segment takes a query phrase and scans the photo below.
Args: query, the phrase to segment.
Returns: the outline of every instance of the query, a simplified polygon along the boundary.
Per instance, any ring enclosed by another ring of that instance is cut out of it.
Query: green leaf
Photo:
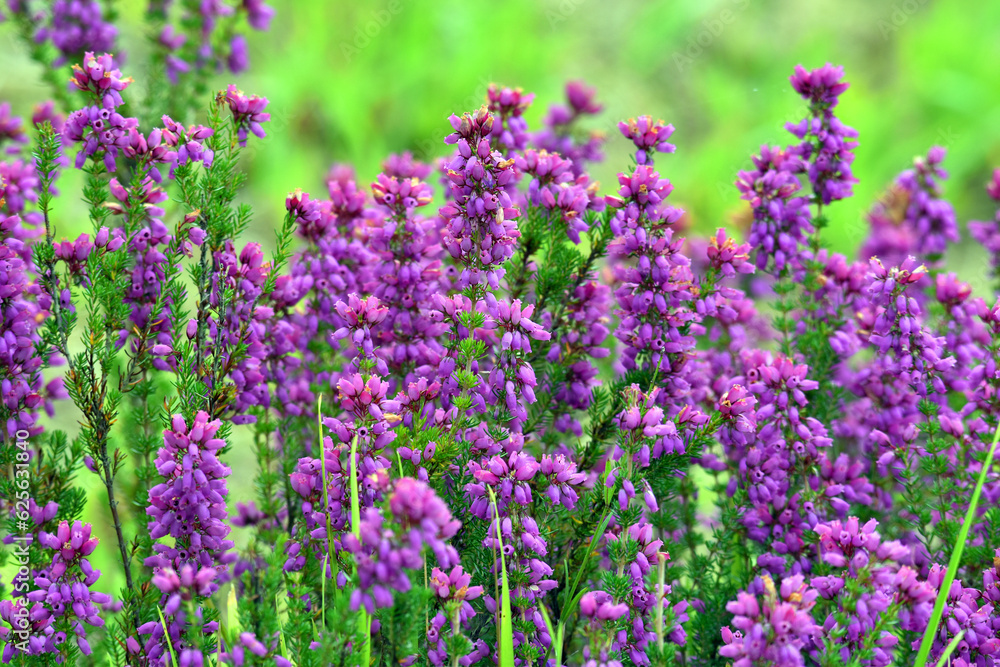
[[[544,604],[539,604],[540,610],[552,643],[551,648],[554,653],[555,664],[554,667],[561,667],[561,662],[563,645],[564,623],[562,619],[558,625],[554,630],[548,610]]]
[[[487,487],[493,507],[497,528],[497,535],[501,564],[501,610],[498,629],[499,651],[499,667],[514,667],[513,629],[509,585],[504,556],[499,514],[494,493],[492,487]]]
[[[945,665],[950,664],[950,657],[963,637],[965,631],[961,630],[949,643],[944,652],[938,660],[936,667],[945,667]]]
[[[170,654],[173,667],[178,667],[176,655],[169,634],[169,630],[164,617],[161,607],[157,604],[157,611],[164,631],[169,653]]]

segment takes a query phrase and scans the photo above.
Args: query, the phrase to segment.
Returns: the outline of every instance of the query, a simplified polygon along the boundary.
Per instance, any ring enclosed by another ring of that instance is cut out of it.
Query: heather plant
[[[857,133],[836,117],[849,88],[840,67],[796,68],[789,81],[805,104],[784,145],[765,146],[733,181],[751,220],[745,242],[723,228],[699,239],[672,198],[675,127],[645,114],[618,124],[634,153],[608,194],[587,175],[605,140],[587,125],[602,109],[595,90],[573,81],[537,128],[525,120],[535,95],[494,84],[479,109],[461,110],[443,122],[441,152],[424,163],[409,153],[389,156],[369,185],[343,164],[316,181],[326,193],[290,192],[270,250],[246,237],[253,210],[239,201],[246,146],[267,139],[269,101],[233,86],[210,93],[210,74],[247,67],[241,24],[264,30],[274,12],[261,2],[150,4],[153,48],[146,81],[135,82],[116,55],[114,18],[95,2],[59,2],[44,16],[22,1],[8,12],[52,80],[54,97],[27,124],[0,105],[0,336],[4,541],[0,638],[4,664],[199,667],[211,665],[734,665],[994,665],[1000,658],[1000,482],[992,466],[1000,425],[1000,303],[948,273],[947,253],[961,235],[945,193],[944,149],[916,158],[871,210],[869,233],[857,258],[829,252],[822,237],[828,208],[851,196]],[[995,221],[969,223],[997,271],[1000,232]],[[62,239],[72,197],[83,198],[91,232]],[[99,480],[101,513],[88,507],[78,479]],[[253,484],[233,484],[232,463],[253,462]],[[61,171],[82,171],[82,192],[57,187]],[[54,411],[72,415],[76,433],[46,427]],[[121,577],[103,577],[90,561],[100,549]],[[104,512],[111,524],[103,544],[87,520]]]

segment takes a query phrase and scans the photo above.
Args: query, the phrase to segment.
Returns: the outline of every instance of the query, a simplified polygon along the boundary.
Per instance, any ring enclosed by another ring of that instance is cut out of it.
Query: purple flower
[[[8,154],[15,154],[20,151],[20,145],[28,143],[28,138],[24,131],[23,123],[22,119],[11,115],[11,107],[9,102],[0,103],[0,144],[7,141],[11,141],[14,145],[7,148]]]
[[[249,57],[246,39],[243,35],[237,34],[232,37],[229,47],[230,49],[227,58],[227,64],[229,71],[235,74],[241,73],[247,70],[249,66]]]
[[[46,102],[36,105],[33,111],[31,122],[33,126],[37,127],[45,122],[49,122],[52,126],[56,133],[60,133],[65,120],[65,116],[57,111],[56,111],[54,102],[50,100]]]
[[[247,20],[251,27],[259,31],[267,31],[274,16],[275,10],[261,0],[242,0],[243,7],[247,14]]]
[[[970,233],[975,240],[986,248],[990,255],[992,272],[995,278],[1000,274],[1000,210],[999,208],[993,220],[988,222],[972,221],[968,225]],[[995,169],[990,180],[986,186],[987,193],[996,202],[1000,202],[1000,169]]]
[[[38,191],[39,181],[33,164],[24,162],[20,160],[15,160],[8,162],[0,161],[0,203],[0,210],[6,211],[8,215],[12,214],[23,215],[27,204],[36,202],[38,198]]]
[[[23,429],[33,436],[39,432],[36,422],[38,409],[47,406],[41,370],[42,359],[33,352],[35,343],[38,339],[37,328],[44,311],[41,307],[43,299],[36,302],[30,298],[30,286],[26,263],[13,249],[18,247],[17,239],[6,237],[10,230],[20,225],[19,216],[1,217],[5,239],[0,248],[0,336],[4,342],[0,346],[0,368],[2,372],[2,391],[0,395],[0,417],[8,442],[13,442],[17,432]]]
[[[734,615],[732,623],[736,631],[727,626],[722,629],[723,646],[720,650],[720,655],[734,660],[733,667],[748,667],[764,663],[790,667],[806,665],[804,652],[820,634],[822,629],[815,624],[811,615],[818,593],[807,586],[801,574],[782,579],[780,590],[776,590],[773,581],[765,575],[763,579],[764,598],[744,592],[739,593],[737,599],[727,604],[727,610]]]
[[[615,621],[628,613],[629,609],[628,605],[624,603],[615,604],[611,595],[604,591],[587,591],[580,599],[580,615],[585,618],[601,621]]]
[[[423,567],[422,546],[426,543],[435,554],[439,563],[445,567],[457,566],[458,556],[454,548],[443,541],[456,533],[461,522],[453,520],[447,507],[426,484],[410,478],[403,478],[398,481],[389,500],[390,511],[395,521],[399,523],[402,535],[385,526],[383,514],[373,507],[363,511],[360,529],[360,540],[351,533],[343,538],[344,547],[356,558],[360,586],[351,593],[351,607],[356,610],[363,606],[372,614],[377,607],[386,607],[392,605],[392,591],[407,592],[412,585],[405,571]]]
[[[523,150],[529,141],[529,136],[523,115],[534,99],[534,94],[530,93],[525,94],[521,89],[501,88],[492,83],[487,90],[488,108],[496,120],[493,125],[492,134],[492,140],[496,148],[506,151],[516,151]]]
[[[552,153],[556,153],[571,161],[574,177],[582,175],[586,162],[600,162],[603,158],[601,147],[605,140],[603,133],[597,131],[582,132],[577,126],[581,118],[599,113],[603,107],[593,99],[597,92],[580,81],[570,81],[566,86],[567,106],[553,104],[543,121],[544,129],[532,138],[535,148]]]
[[[123,104],[121,93],[134,81],[131,77],[123,78],[120,70],[116,67],[112,54],[106,53],[97,57],[94,52],[87,51],[84,55],[81,65],[73,65],[73,76],[71,81],[79,90],[93,94],[101,107],[105,109],[113,109]]]
[[[572,162],[555,154],[529,149],[515,156],[515,165],[520,171],[533,177],[529,184],[528,195],[530,203],[543,209],[557,212],[565,225],[567,235],[576,244],[580,244],[580,233],[587,231],[588,226],[584,216],[587,211],[602,211],[605,207],[605,200],[597,195],[597,183],[591,183],[587,174],[574,175]]]
[[[462,601],[475,599],[482,595],[484,588],[480,586],[470,586],[472,575],[466,574],[460,565],[456,565],[448,574],[435,566],[432,570],[430,577],[430,586],[436,595],[443,599]]]
[[[264,111],[268,104],[268,99],[254,95],[247,95],[238,89],[234,84],[230,84],[225,92],[219,94],[219,100],[226,103],[231,110],[237,130],[237,135],[240,145],[245,147],[249,132],[260,138],[264,138],[266,134],[261,124],[270,120],[270,114]]]
[[[674,127],[661,121],[654,122],[651,116],[645,115],[637,118],[619,122],[618,127],[621,133],[627,138],[631,140],[637,149],[636,158],[638,164],[652,164],[654,152],[673,153],[677,147],[667,141],[674,131]]]
[[[117,168],[116,160],[120,152],[131,146],[130,135],[139,126],[136,118],[125,118],[116,112],[113,107],[103,107],[93,106],[70,113],[63,128],[62,137],[67,142],[82,144],[74,164],[81,169],[88,157],[103,158],[106,169],[113,173]]]

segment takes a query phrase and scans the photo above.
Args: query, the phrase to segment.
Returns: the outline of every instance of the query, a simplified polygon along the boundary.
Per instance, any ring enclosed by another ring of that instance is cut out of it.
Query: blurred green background
[[[677,154],[658,160],[662,172],[676,185],[672,202],[687,209],[697,230],[712,231],[746,210],[732,182],[762,143],[789,143],[783,123],[803,117],[803,106],[787,81],[795,65],[842,64],[852,85],[837,110],[843,121],[859,130],[856,197],[829,208],[833,226],[826,237],[837,251],[853,253],[865,232],[864,212],[887,184],[919,154],[936,144],[948,147],[946,195],[954,202],[963,234],[967,220],[992,218],[993,208],[982,188],[993,167],[1000,164],[1000,3],[838,0],[804,2],[747,0],[644,2],[636,0],[512,0],[486,3],[451,0],[300,0],[270,3],[279,11],[269,32],[250,34],[251,71],[235,79],[243,90],[269,97],[272,118],[265,141],[251,141],[247,162],[250,178],[245,197],[256,209],[253,235],[270,247],[274,226],[283,216],[285,195],[296,187],[322,194],[324,173],[334,161],[355,164],[362,183],[373,180],[386,153],[411,150],[424,159],[443,154],[448,115],[479,107],[491,81],[537,93],[528,120],[536,127],[549,104],[562,101],[565,81],[579,78],[596,87],[607,111],[592,127],[609,134],[608,159],[594,174],[609,193],[627,160],[628,146],[614,126],[619,119],[646,113],[674,123]],[[33,103],[51,96],[9,23],[0,25],[0,100],[11,100],[16,114],[28,117]],[[122,14],[121,45],[129,55],[124,71],[142,83],[145,39],[141,18],[145,2],[116,2]],[[982,251],[963,245],[949,263],[979,288],[986,284],[986,267]],[[90,229],[81,211],[62,209],[59,229],[68,236]],[[250,498],[249,467],[234,486],[234,501]],[[73,414],[60,414],[54,424],[75,431]],[[74,193],[72,172],[59,187]],[[92,475],[94,499],[104,502]],[[107,543],[114,538],[99,525]],[[231,80],[219,77],[217,89]]]

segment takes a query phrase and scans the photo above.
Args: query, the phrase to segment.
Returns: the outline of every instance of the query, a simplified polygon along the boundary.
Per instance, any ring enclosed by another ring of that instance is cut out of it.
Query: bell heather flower
[[[844,637],[827,649],[837,652],[842,659],[866,648],[874,652],[872,664],[891,665],[897,640],[885,624],[898,613],[902,629],[922,633],[927,624],[936,594],[930,582],[921,580],[911,568],[899,563],[909,556],[909,549],[898,541],[883,541],[876,528],[877,523],[874,519],[863,524],[854,516],[843,522],[838,520],[818,524],[815,529],[820,538],[817,553],[821,561],[833,567],[832,574],[812,578],[811,583],[822,599],[832,601],[823,607],[831,610],[824,624],[824,632],[835,637]],[[847,586],[847,580],[863,582],[861,586]]]
[[[603,211],[605,207],[604,199],[597,196],[597,183],[591,183],[586,175],[574,176],[571,161],[553,153],[529,149],[515,156],[515,165],[524,174],[533,176],[528,189],[528,197],[531,204],[547,210],[558,212],[562,221],[566,226],[566,232],[571,241],[576,244],[580,244],[580,233],[589,230],[584,216],[587,211]]]
[[[430,577],[430,585],[435,594],[442,599],[461,601],[463,602],[475,599],[483,594],[483,586],[470,586],[471,580],[471,575],[467,574],[460,565],[456,565],[447,573],[436,567],[432,569]]]
[[[671,124],[665,124],[662,120],[654,122],[651,116],[646,115],[618,123],[619,130],[625,137],[631,140],[637,149],[636,154],[636,160],[638,164],[653,164],[653,152],[673,153],[677,147],[667,141],[675,130]]]
[[[796,174],[802,168],[799,157],[790,152],[764,145],[759,156],[753,156],[754,171],[740,171],[736,184],[741,194],[741,198],[749,202],[753,210],[753,220],[748,240],[749,244],[756,249],[756,268],[765,269],[772,265],[779,273],[789,266],[794,268],[808,250],[804,248],[813,229],[807,198],[800,195],[801,185]]]
[[[73,76],[71,81],[79,90],[91,93],[101,109],[114,109],[124,104],[121,94],[133,81],[132,77],[123,78],[121,71],[116,67],[112,54],[106,53],[97,57],[94,52],[89,51],[84,54],[81,65],[73,64]],[[94,128],[100,131],[104,128]]]
[[[37,202],[39,181],[33,165],[19,160],[13,160],[9,162],[0,161],[0,201],[5,202],[0,205],[0,209],[8,214],[24,215],[26,204]]]
[[[209,303],[213,310],[206,323],[208,331],[203,341],[205,353],[211,353],[228,372],[226,379],[232,383],[235,393],[232,402],[219,407],[233,411],[232,422],[238,424],[254,423],[255,417],[246,413],[251,406],[269,406],[270,397],[262,367],[267,351],[263,341],[266,333],[265,324],[273,313],[271,308],[261,303],[262,291],[271,269],[258,243],[248,243],[238,255],[231,241],[227,240],[222,248],[215,253],[215,261],[219,269],[214,277]],[[221,378],[208,378],[208,384],[212,389]]]
[[[187,128],[183,125],[174,121],[165,114],[161,119],[164,125],[162,132],[162,137],[165,145],[176,149],[174,158],[171,162],[171,177],[174,177],[176,167],[191,162],[201,162],[206,169],[211,166],[214,159],[214,152],[204,146],[204,141],[214,134],[214,130],[200,125],[192,125]]]
[[[506,425],[513,431],[518,431],[527,418],[526,406],[536,401],[534,390],[537,380],[532,366],[527,360],[531,352],[531,340],[546,341],[552,337],[541,326],[529,319],[534,311],[534,305],[523,306],[519,299],[510,302],[487,299],[489,316],[485,328],[494,332],[499,338],[499,347],[496,363],[490,371],[486,385],[492,394],[486,398],[487,405],[495,405],[494,416],[499,418],[501,406],[511,415]]]
[[[763,578],[763,597],[740,591],[737,600],[728,603],[726,609],[734,615],[732,623],[736,631],[727,626],[721,629],[724,645],[719,652],[722,657],[733,659],[733,667],[749,667],[764,663],[792,667],[806,665],[804,652],[821,632],[811,615],[818,593],[806,584],[802,575],[794,575],[781,581],[779,590],[771,579],[766,574]]]
[[[624,454],[630,454],[641,467],[647,467],[651,458],[658,458],[665,454],[684,453],[685,444],[673,422],[665,418],[664,410],[656,404],[658,388],[646,395],[638,385],[634,384],[625,389],[625,409],[617,416],[616,421],[620,431],[620,445],[613,450],[612,455],[616,460]]]
[[[145,564],[159,572],[168,567],[178,571],[186,565],[196,568],[211,568],[222,577],[236,557],[232,540],[228,539],[230,528],[225,522],[227,517],[226,498],[228,494],[225,479],[232,471],[217,459],[217,451],[225,445],[225,441],[215,437],[221,425],[219,420],[210,420],[205,412],[199,412],[189,426],[180,415],[173,415],[170,428],[163,432],[163,445],[155,461],[156,469],[165,480],[150,489],[147,513],[151,518],[149,525],[150,535],[155,541],[169,535],[175,540],[172,546],[159,542],[154,545],[154,555],[147,558]]]
[[[492,140],[494,147],[505,152],[523,150],[529,141],[529,136],[523,115],[534,99],[534,93],[524,93],[521,89],[501,88],[495,84],[491,84],[487,90],[488,109],[495,119],[492,132]]]
[[[253,30],[267,31],[275,12],[273,8],[259,0],[242,0],[237,3],[205,2],[189,5],[184,5],[176,22],[164,24],[157,41],[162,49],[168,78],[174,86],[183,81],[182,76],[192,71],[228,70],[233,73],[244,71],[248,66],[248,47],[245,35],[235,30],[242,28],[237,22],[237,17],[243,17]],[[161,20],[168,20],[168,7],[157,8],[153,7],[151,13],[160,15]],[[188,36],[193,38],[189,43]]]
[[[369,228],[369,245],[377,260],[365,289],[384,304],[387,310],[384,320],[374,327],[373,342],[379,346],[378,356],[392,369],[393,374],[403,377],[414,372],[426,375],[442,358],[443,350],[437,339],[444,330],[443,326],[430,320],[425,314],[433,308],[433,295],[448,291],[448,280],[442,269],[441,260],[444,254],[436,220],[419,215],[415,210],[429,204],[433,195],[431,187],[414,176],[392,176],[382,173],[371,187],[375,200],[386,213],[372,219]],[[405,162],[405,157],[393,166],[407,173],[424,173],[420,166]],[[388,373],[387,369],[379,367],[379,372]]]
[[[422,181],[428,177],[434,170],[432,165],[415,160],[413,156],[408,150],[400,154],[393,154],[383,161],[382,166],[383,172],[386,176],[391,178],[406,179],[415,178]]]
[[[994,279],[1000,275],[1000,207],[992,220],[988,222],[978,221],[972,221],[968,224],[970,235],[990,253],[991,269]],[[1000,202],[1000,169],[995,169],[990,182],[986,186],[987,192],[994,202]]]
[[[324,554],[336,553],[341,548],[340,539],[344,531],[349,529],[350,496],[349,491],[350,486],[347,457],[349,446],[345,443],[339,443],[335,446],[333,440],[327,436],[322,441],[322,455],[325,460],[311,457],[302,457],[289,476],[291,489],[301,497],[300,507],[308,532],[297,536],[295,541],[289,543],[286,549],[287,559],[285,565],[286,571],[300,571],[306,564],[307,556],[320,561]],[[364,493],[359,501],[367,507],[375,497],[369,493]],[[329,531],[333,533],[334,544],[328,544]],[[324,489],[324,469],[326,476],[326,488]],[[385,460],[383,468],[389,465]]]
[[[49,100],[35,106],[32,114],[31,123],[35,128],[46,122],[51,124],[56,133],[60,133],[65,120],[65,116],[57,111],[53,100]]]
[[[38,43],[49,39],[61,55],[53,65],[58,66],[77,58],[85,52],[113,51],[118,31],[114,25],[105,21],[101,4],[95,0],[55,0],[51,7],[47,23],[42,25],[35,34],[35,39]]]
[[[492,150],[490,140],[496,118],[483,106],[473,114],[466,113],[461,117],[453,115],[448,119],[455,131],[445,138],[445,143],[456,146],[456,154],[448,164],[448,193],[450,200],[439,212],[445,223],[443,239],[446,250],[464,267],[455,286],[461,288],[482,283],[496,290],[505,272],[501,265],[513,255],[516,241],[520,236],[515,219],[521,214],[508,193],[508,187],[513,185],[517,175],[513,159],[504,159],[500,152]]]
[[[592,90],[573,82],[535,134],[524,123],[529,94],[491,86],[486,107],[451,121],[443,207],[433,209],[432,167],[404,154],[389,157],[368,188],[344,164],[331,166],[323,195],[292,190],[274,266],[260,245],[229,238],[250,213],[237,197],[239,144],[264,132],[268,102],[230,88],[218,97],[235,119],[221,142],[212,129],[171,119],[145,129],[122,112],[128,84],[109,57],[90,54],[72,75],[87,104],[62,124],[50,105],[32,119],[61,127],[60,142],[42,135],[36,163],[12,158],[0,164],[0,413],[16,476],[35,501],[1,500],[10,545],[28,544],[28,562],[12,583],[38,585],[0,605],[0,638],[10,661],[22,627],[33,636],[23,650],[75,656],[96,624],[115,612],[128,664],[181,666],[272,664],[290,667],[290,654],[361,655],[358,639],[401,664],[468,665],[497,660],[496,618],[502,557],[509,586],[515,660],[535,664],[554,654],[546,616],[559,620],[565,652],[590,665],[669,663],[680,650],[689,663],[892,665],[906,660],[927,624],[944,572],[941,561],[1000,415],[1000,309],[937,263],[954,237],[954,213],[940,195],[942,150],[931,148],[873,209],[863,263],[825,250],[810,234],[825,205],[849,194],[854,135],[832,115],[846,86],[837,68],[795,72],[792,85],[810,104],[795,147],[763,150],[738,182],[750,228],[747,244],[722,229],[704,238],[681,239],[694,220],[667,202],[673,187],[651,164],[655,152],[671,152],[671,127],[646,116],[621,124],[639,163],[617,177],[616,194],[602,198],[586,170],[602,142],[584,126],[599,109]],[[187,99],[210,68],[244,68],[248,42],[239,22],[266,28],[273,12],[259,1],[190,3],[174,9],[154,1],[154,61],[178,82],[170,112],[190,117]],[[135,455],[136,480],[110,479],[107,495],[138,493],[149,508],[138,538],[129,512],[117,528],[126,552],[141,560],[123,603],[92,592],[92,536],[75,538],[72,479],[79,459],[91,470],[115,449]],[[954,663],[989,667],[999,655],[1000,556],[990,565],[1000,484],[988,475],[967,551],[935,639],[934,658],[963,630]],[[92,173],[86,186],[94,230],[67,241],[42,223],[67,139]],[[37,412],[65,393],[50,368],[71,361],[70,389],[84,416],[80,441],[40,433]],[[251,437],[259,475],[229,517],[225,440],[241,441]],[[122,449],[120,428],[154,414],[162,397],[174,413],[160,445],[143,435]],[[0,137],[24,156],[21,125],[0,107]],[[347,606],[370,613],[370,627],[335,612]],[[777,328],[759,299],[779,293]],[[248,547],[236,554],[231,525],[245,528]],[[974,227],[991,252],[997,225]],[[193,266],[197,295],[184,296],[186,266]],[[710,488],[717,507],[707,515],[699,496]],[[232,583],[226,611],[211,598]],[[724,605],[730,599],[731,626],[719,634]],[[92,316],[72,327],[78,303]],[[86,353],[60,359],[69,342]],[[218,625],[236,613],[241,630]]]
[[[857,131],[843,124],[832,112],[839,102],[839,97],[850,85],[843,80],[843,68],[828,64],[811,72],[799,65],[790,79],[793,87],[810,105],[810,116],[796,124],[788,123],[785,127],[803,143],[791,149],[801,157],[803,170],[807,172],[818,204],[824,205],[851,196],[853,183],[857,182],[850,169],[854,158],[853,150],[857,145]]]
[[[0,104],[0,145],[8,141],[15,145],[7,147],[6,152],[10,154],[17,154],[21,149],[21,145],[28,143],[28,138],[24,131],[22,118],[11,115],[11,106],[9,102],[4,102]]]
[[[397,481],[389,499],[389,512],[400,530],[399,534],[385,526],[383,513],[374,508],[368,508],[363,513],[360,530],[361,540],[350,533],[343,538],[344,547],[356,557],[360,587],[352,591],[351,608],[356,610],[363,606],[372,614],[378,608],[392,605],[392,591],[405,592],[410,589],[411,583],[405,571],[419,568],[423,565],[422,546],[427,545],[435,555],[439,564],[445,568],[458,565],[458,555],[454,548],[444,543],[460,528],[460,522],[453,519],[447,507],[425,483],[409,478],[403,478]]]
[[[950,203],[942,198],[939,182],[947,178],[947,172],[940,166],[945,156],[946,149],[936,146],[930,149],[926,158],[918,157],[914,159],[914,167],[900,175],[898,183],[909,195],[910,201],[906,211],[906,224],[913,229],[917,243],[916,251],[932,260],[944,253],[949,243],[954,243],[960,240],[955,214]]]
[[[82,168],[88,157],[102,158],[107,171],[114,172],[117,168],[117,159],[122,150],[130,145],[130,134],[138,125],[136,118],[125,118],[111,107],[92,106],[82,110],[75,111],[69,115],[63,129],[62,136],[68,142],[81,144],[75,162],[76,168]]]
[[[18,431],[25,430],[34,435],[39,432],[36,422],[38,408],[44,405],[43,379],[41,371],[42,361],[34,352],[34,344],[38,337],[36,331],[40,310],[38,305],[29,301],[30,285],[25,262],[13,249],[15,242],[7,237],[9,227],[19,223],[17,216],[10,216],[2,225],[4,243],[0,247],[0,342],[0,414],[5,441],[13,439]]]
[[[173,348],[173,324],[168,311],[173,300],[168,296],[164,305],[164,312],[152,312],[166,286],[165,281],[170,263],[178,261],[171,251],[176,241],[161,221],[155,217],[151,217],[148,224],[134,233],[128,243],[128,249],[136,258],[129,287],[122,300],[130,306],[129,322],[132,326],[119,332],[119,341],[122,345],[131,338],[133,345],[149,342]],[[166,199],[166,193],[146,179],[144,192],[138,195],[144,203],[146,212],[151,216],[162,215],[163,211],[156,205]],[[164,354],[154,354],[153,366],[161,370],[175,368],[177,363],[171,350]],[[133,195],[112,179],[111,190],[127,206]],[[138,336],[131,335],[135,331],[148,332],[151,340]],[[125,208],[109,206],[113,211],[121,210],[124,214]]]
[[[905,294],[908,286],[919,281],[927,270],[924,266],[917,266],[915,258],[909,257],[901,266],[887,269],[876,259],[871,259],[868,290],[871,296],[874,320],[868,322],[868,343],[877,349],[882,356],[892,351],[898,365],[897,374],[916,388],[919,394],[926,390],[922,388],[924,378],[929,378],[939,386],[940,380],[934,378],[935,372],[945,371],[956,362],[945,357],[941,339],[933,335],[922,327],[922,311],[915,299]]]
[[[218,589],[217,571],[210,567],[199,567],[189,562],[178,568],[166,567],[153,574],[152,583],[161,592],[161,603],[164,620],[170,619],[166,629],[159,619],[145,623],[137,628],[139,635],[149,635],[141,650],[155,663],[170,664],[172,654],[177,656],[178,665],[196,666],[204,664],[204,657],[200,649],[189,645],[185,639],[190,625],[201,624],[203,611],[200,606],[195,606],[200,599],[206,598]],[[213,621],[200,626],[203,633],[210,633],[218,630],[218,621]],[[140,653],[137,644],[129,651],[134,654]]]
[[[673,187],[648,164],[639,164],[631,176],[620,174],[618,197],[608,197],[608,206],[617,209],[609,228],[616,235],[610,246],[612,256],[621,261],[615,265],[615,274],[620,283],[614,294],[619,306],[615,313],[621,320],[615,335],[626,346],[621,362],[626,370],[641,368],[655,369],[664,379],[665,390],[661,398],[682,396],[690,387],[683,373],[686,357],[695,346],[690,327],[699,319],[688,307],[692,298],[693,276],[688,258],[682,253],[683,239],[674,237],[674,226],[683,211],[664,204]]]
[[[596,131],[586,132],[577,127],[581,118],[600,113],[604,107],[593,99],[597,92],[580,81],[569,81],[565,89],[567,105],[552,105],[543,121],[544,128],[531,139],[537,149],[559,154],[570,161],[574,176],[579,176],[584,173],[584,168],[587,162],[599,162],[604,158],[601,148],[605,140],[603,133]]]
[[[60,644],[67,640],[67,631],[72,631],[77,645],[83,654],[90,655],[91,649],[84,624],[96,628],[105,626],[97,606],[111,603],[111,596],[90,590],[100,577],[100,571],[94,569],[88,559],[98,545],[98,539],[91,536],[91,526],[77,521],[71,525],[63,520],[54,534],[40,532],[39,543],[47,550],[54,551],[49,565],[35,575],[34,589],[27,594],[26,600],[32,603],[30,619],[34,622],[34,633],[29,639],[31,654],[58,653],[62,650]]]
[[[231,110],[236,127],[239,144],[245,147],[249,132],[260,138],[264,138],[266,134],[261,124],[270,120],[270,114],[264,111],[268,104],[268,99],[254,95],[247,95],[238,89],[234,84],[230,84],[226,91],[218,96],[219,101],[226,103]]]

